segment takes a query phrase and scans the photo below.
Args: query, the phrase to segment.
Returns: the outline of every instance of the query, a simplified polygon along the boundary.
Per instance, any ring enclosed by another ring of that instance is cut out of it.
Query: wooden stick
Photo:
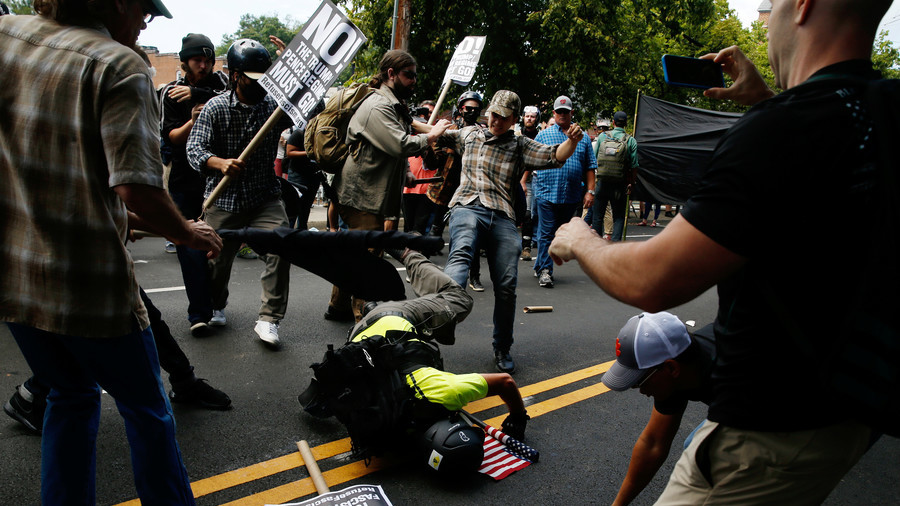
[[[282,115],[284,114],[280,107],[276,107],[271,116],[261,128],[240,155],[238,159],[244,161],[253,153],[268,132],[274,127],[277,122],[281,120]],[[230,183],[231,176],[225,175],[203,204],[203,213],[215,201]]]
[[[427,123],[427,124],[432,125],[434,124],[439,113],[441,107],[449,89],[453,81],[447,81],[444,85],[435,106],[434,110]]]
[[[296,442],[302,458],[309,472],[311,478],[319,495],[325,494],[330,492],[329,487],[328,487],[306,440],[303,440]]]

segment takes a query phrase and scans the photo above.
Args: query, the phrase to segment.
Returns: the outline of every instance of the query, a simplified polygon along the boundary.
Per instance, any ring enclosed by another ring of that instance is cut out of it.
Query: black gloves
[[[527,410],[520,413],[512,413],[506,417],[501,426],[502,431],[513,438],[524,442],[524,435],[527,423],[530,418],[527,414]]]

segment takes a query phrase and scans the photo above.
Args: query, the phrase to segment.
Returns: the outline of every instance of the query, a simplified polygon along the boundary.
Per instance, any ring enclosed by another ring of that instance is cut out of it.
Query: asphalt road
[[[197,339],[189,336],[185,310],[187,304],[176,256],[164,253],[161,239],[145,239],[131,246],[140,282],[159,308],[200,376],[230,395],[235,405],[229,412],[211,412],[175,404],[179,441],[198,504],[278,504],[316,495],[297,451],[296,441],[307,440],[333,491],[355,483],[381,484],[394,505],[407,505],[431,502],[444,505],[557,504],[610,504],[627,469],[633,443],[646,422],[652,403],[636,392],[607,392],[599,382],[600,373],[613,358],[616,332],[638,310],[605,296],[574,264],[556,268],[556,288],[539,288],[528,263],[519,263],[518,305],[553,305],[553,313],[517,314],[514,353],[519,369],[514,376],[529,403],[528,443],[541,451],[541,461],[497,483],[479,474],[464,480],[442,480],[422,464],[376,459],[368,467],[349,458],[345,430],[338,422],[317,420],[302,413],[296,398],[311,378],[310,363],[320,360],[328,344],[341,344],[349,326],[322,319],[331,285],[299,268],[292,268],[289,310],[280,331],[285,346],[278,352],[264,347],[252,333],[259,302],[261,261],[236,259],[232,277],[228,325],[209,338]],[[900,441],[883,437],[845,478],[825,504],[897,504],[900,491]],[[7,416],[0,418],[0,505],[39,505],[40,439],[25,432]],[[136,499],[123,423],[111,398],[104,395],[97,459],[98,504],[109,505]],[[492,372],[491,333],[492,290],[485,264],[483,279],[487,291],[473,294],[476,304],[470,317],[458,327],[456,345],[442,348],[447,369],[453,372]],[[30,373],[5,326],[0,326],[0,394],[5,399]],[[713,321],[716,297],[713,290],[671,311],[699,327]],[[634,504],[651,504],[660,493],[679,452],[674,449],[665,466]],[[675,444],[680,445],[691,429],[705,417],[705,407],[693,404],[688,410]],[[484,420],[502,416],[504,410],[487,400],[468,407]],[[630,239],[641,241],[661,228],[629,227]],[[433,261],[442,265],[447,256],[436,256]]]

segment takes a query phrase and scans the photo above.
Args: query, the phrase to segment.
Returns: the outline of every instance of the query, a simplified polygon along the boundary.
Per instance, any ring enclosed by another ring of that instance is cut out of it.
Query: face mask
[[[481,109],[477,109],[475,110],[465,110],[462,115],[464,120],[467,125],[474,125],[477,121],[481,114]]]
[[[252,83],[248,85],[242,87],[241,91],[246,100],[253,104],[261,102],[266,96],[266,92],[264,88],[256,81],[252,81]]]

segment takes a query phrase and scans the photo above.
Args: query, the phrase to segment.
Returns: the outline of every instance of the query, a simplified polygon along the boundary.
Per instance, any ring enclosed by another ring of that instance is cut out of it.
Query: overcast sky
[[[156,46],[162,53],[179,52],[182,37],[191,32],[205,33],[217,46],[225,35],[233,33],[238,29],[240,17],[244,14],[263,15],[276,15],[283,20],[290,16],[294,21],[302,23],[313,13],[320,2],[315,0],[218,0],[214,2],[179,0],[164,1],[175,19],[157,18],[142,33],[139,41],[141,45]],[[746,27],[758,17],[757,9],[762,0],[728,0],[730,4]],[[891,32],[889,37],[896,47],[900,47],[900,1],[894,2],[884,19],[885,27]]]

